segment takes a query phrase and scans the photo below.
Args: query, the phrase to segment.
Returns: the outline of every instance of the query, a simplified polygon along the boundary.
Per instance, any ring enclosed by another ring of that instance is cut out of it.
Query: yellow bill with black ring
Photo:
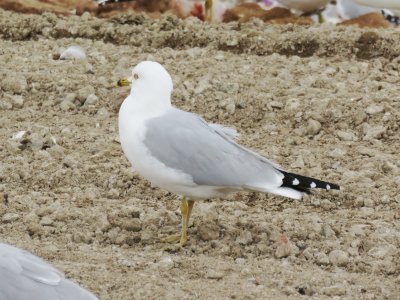
[[[129,86],[130,86],[132,82],[132,78],[130,77],[123,77],[125,78],[120,78],[122,79],[118,80],[117,85],[118,87]]]

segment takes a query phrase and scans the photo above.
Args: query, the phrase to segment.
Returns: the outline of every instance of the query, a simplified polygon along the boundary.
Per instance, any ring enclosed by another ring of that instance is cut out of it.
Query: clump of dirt
[[[400,71],[398,34],[393,30],[364,30],[353,28],[278,26],[255,21],[247,24],[209,25],[192,20],[182,21],[170,16],[155,20],[134,16],[109,21],[86,17],[29,16],[0,11],[0,138],[0,240],[21,247],[45,258],[102,299],[220,298],[296,298],[300,295],[352,298],[396,298],[399,292],[400,202],[398,191],[400,172],[398,148],[400,109],[398,80]],[[187,247],[175,253],[165,251],[161,238],[179,231],[178,197],[154,187],[135,173],[123,155],[118,141],[117,116],[119,105],[130,91],[114,87],[118,78],[129,74],[131,67],[145,59],[160,61],[171,74],[174,82],[173,102],[177,107],[200,114],[208,121],[235,127],[242,135],[240,142],[282,165],[291,171],[339,183],[343,191],[318,192],[300,201],[256,193],[240,193],[228,199],[213,199],[195,204]],[[86,60],[58,60],[59,52],[71,45],[78,45],[86,51]]]

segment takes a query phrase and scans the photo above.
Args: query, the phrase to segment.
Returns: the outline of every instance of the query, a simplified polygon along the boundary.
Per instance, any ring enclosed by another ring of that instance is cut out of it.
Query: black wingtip
[[[280,171],[284,176],[283,180],[281,187],[288,187],[299,191],[306,192],[305,190],[316,188],[328,190],[340,190],[340,186],[336,184],[319,180],[314,178],[304,176],[296,174],[290,173],[280,170]]]

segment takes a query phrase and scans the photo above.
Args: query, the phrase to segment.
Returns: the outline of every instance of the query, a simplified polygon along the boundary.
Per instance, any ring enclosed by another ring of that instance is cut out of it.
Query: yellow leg
[[[181,200],[180,210],[181,210],[182,223],[181,234],[173,235],[163,240],[163,241],[171,243],[175,243],[179,242],[180,246],[184,246],[186,244],[187,240],[187,232],[190,216],[194,205],[194,201],[192,200],[188,200],[187,201],[185,197]]]
[[[320,24],[325,23],[324,16],[323,18],[322,11],[319,11],[317,15],[318,15],[318,21]]]
[[[210,23],[212,20],[212,0],[206,0],[205,5],[205,20]]]
[[[181,202],[181,205],[180,210],[181,208],[182,225],[181,232],[180,245],[183,246],[186,244],[187,240],[188,219],[189,213],[189,209],[188,202],[184,197]]]

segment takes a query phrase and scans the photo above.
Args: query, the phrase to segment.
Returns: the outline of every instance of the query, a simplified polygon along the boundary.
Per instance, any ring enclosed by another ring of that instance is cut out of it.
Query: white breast
[[[182,190],[194,186],[192,177],[178,170],[171,169],[157,159],[153,157],[143,142],[146,133],[145,122],[151,118],[157,117],[156,113],[149,114],[148,111],[144,111],[142,107],[135,105],[134,101],[129,101],[129,96],[122,105],[119,112],[119,132],[121,145],[124,153],[136,171],[153,184],[168,191],[180,194],[184,194]]]

